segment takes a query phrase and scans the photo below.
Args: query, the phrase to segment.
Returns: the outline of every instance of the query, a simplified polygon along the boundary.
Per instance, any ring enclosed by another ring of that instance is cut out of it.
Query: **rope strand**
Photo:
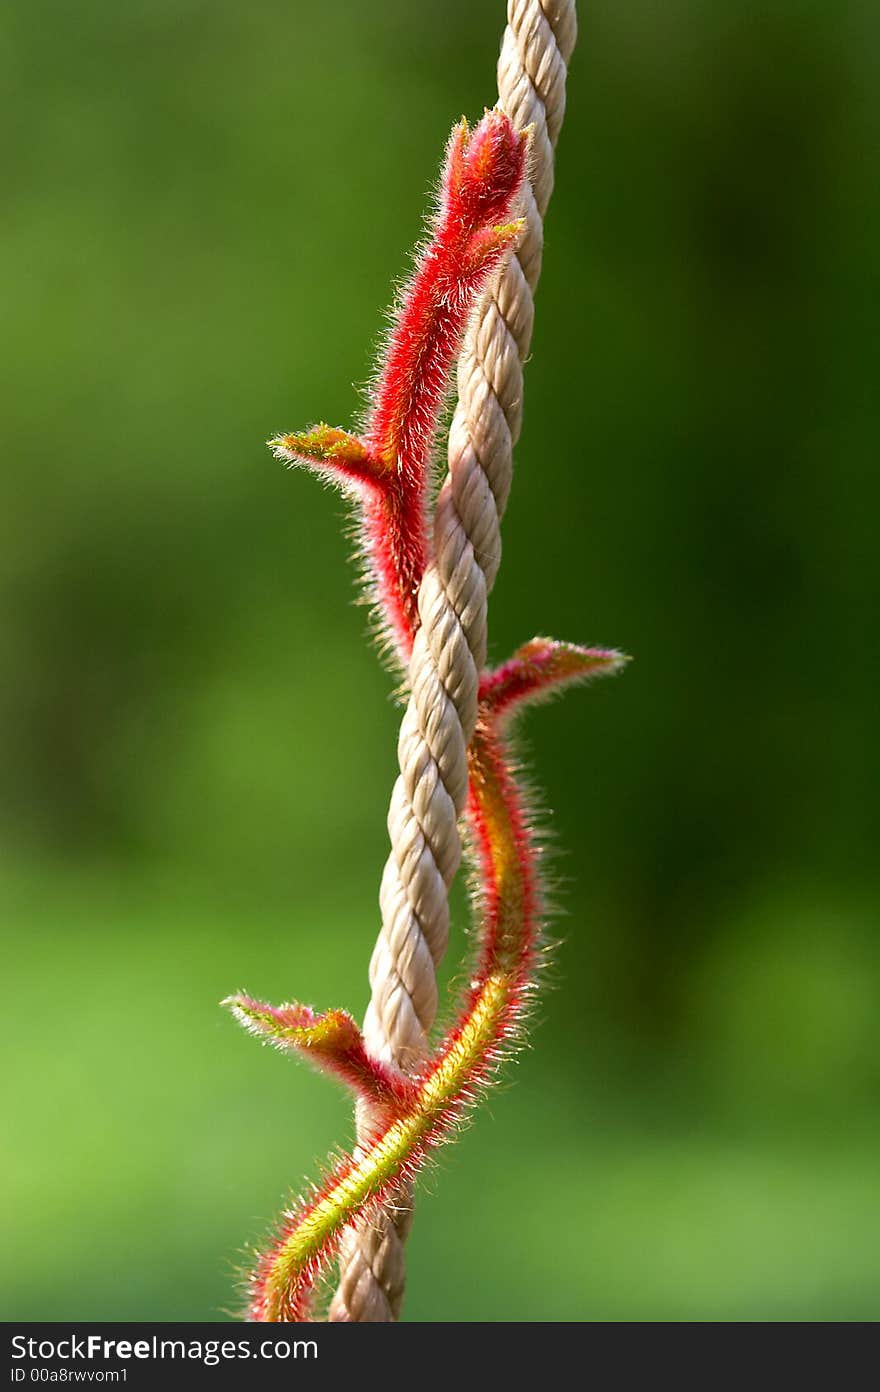
[[[459,821],[468,787],[467,749],[476,722],[479,675],[486,661],[487,601],[501,561],[500,525],[512,482],[512,456],[522,422],[522,365],[529,351],[534,317],[533,295],[541,270],[543,219],[553,188],[555,145],[564,115],[567,64],[576,40],[575,0],[508,0],[508,19],[498,62],[499,105],[518,129],[533,127],[530,177],[525,196],[526,228],[517,249],[492,283],[469,330],[457,367],[458,402],[449,433],[449,471],[438,496],[434,521],[434,559],[425,572],[418,596],[419,623],[409,668],[410,695],[398,738],[399,775],[392,793],[388,817],[391,850],[379,888],[382,925],[370,966],[371,999],[364,1022],[364,1038],[371,1053],[408,1071],[423,1061],[437,1010],[436,969],[446,950],[449,930],[448,890],[461,860]],[[405,1187],[369,1228],[348,1229],[342,1242],[339,1285],[330,1308],[331,1321],[387,1322],[399,1318],[405,1285],[405,1243],[412,1220],[412,1194]],[[365,1139],[372,1124],[367,1106],[358,1105],[358,1138]]]

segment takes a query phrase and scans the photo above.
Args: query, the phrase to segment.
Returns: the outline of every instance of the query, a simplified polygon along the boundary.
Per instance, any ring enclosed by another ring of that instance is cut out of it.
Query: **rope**
[[[448,890],[462,857],[458,822],[467,794],[467,749],[476,721],[479,674],[486,660],[487,602],[501,559],[500,524],[511,486],[513,449],[520,435],[522,416],[522,365],[529,351],[534,317],[533,293],[540,275],[544,216],[553,189],[554,149],[564,115],[566,67],[576,40],[575,0],[508,0],[508,19],[498,63],[499,104],[517,128],[533,127],[529,185],[525,195],[526,227],[518,246],[490,287],[471,326],[458,363],[458,401],[449,434],[448,473],[438,496],[434,520],[434,559],[425,572],[417,599],[420,619],[409,668],[409,697],[398,740],[399,771],[387,817],[392,848],[379,889],[382,925],[370,966],[371,999],[364,1023],[364,1037],[370,1052],[409,1071],[425,1057],[438,1003],[436,969],[446,950],[449,930]],[[339,1285],[330,1308],[331,1321],[389,1321],[399,1318],[405,1283],[404,1246],[411,1222],[412,1196],[405,1188],[369,1228],[349,1229],[342,1242]],[[373,1122],[366,1107],[358,1106],[358,1139],[368,1136]]]

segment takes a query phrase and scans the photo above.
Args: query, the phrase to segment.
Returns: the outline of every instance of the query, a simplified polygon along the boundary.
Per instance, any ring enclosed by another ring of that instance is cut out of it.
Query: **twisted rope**
[[[541,270],[544,217],[553,188],[555,146],[564,115],[566,70],[576,37],[575,0],[508,0],[508,19],[498,63],[499,105],[518,129],[533,127],[530,179],[525,196],[526,228],[518,246],[490,287],[471,326],[458,363],[458,402],[449,434],[448,474],[438,495],[434,520],[434,559],[425,572],[417,599],[420,619],[409,668],[410,695],[398,738],[399,775],[392,794],[387,822],[392,846],[379,889],[382,925],[370,966],[371,999],[363,1027],[367,1046],[376,1056],[410,1071],[428,1053],[428,1036],[437,1012],[436,969],[446,950],[449,930],[448,890],[462,857],[459,821],[468,788],[467,750],[476,722],[479,674],[486,660],[487,603],[501,560],[500,525],[512,482],[512,455],[522,424],[522,365],[529,351],[534,317],[533,295]],[[341,1248],[339,1285],[330,1309],[330,1320],[365,1322],[397,1320],[405,1286],[404,1246],[411,1222],[412,1196],[405,1188],[370,1227],[347,1231]],[[368,1136],[372,1119],[362,1104],[357,1115],[358,1139]]]

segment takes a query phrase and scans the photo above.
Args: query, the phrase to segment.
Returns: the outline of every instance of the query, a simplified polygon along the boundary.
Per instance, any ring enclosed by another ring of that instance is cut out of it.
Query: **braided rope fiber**
[[[476,721],[479,674],[486,660],[487,602],[501,559],[500,525],[511,486],[513,449],[521,431],[524,362],[531,342],[534,314],[533,294],[541,271],[544,217],[553,188],[555,146],[564,115],[567,64],[576,40],[575,0],[510,0],[498,65],[499,105],[518,129],[533,127],[529,179],[525,192],[525,229],[518,247],[491,284],[469,330],[458,364],[458,401],[449,434],[448,473],[438,495],[434,520],[434,558],[423,576],[418,599],[420,621],[409,666],[409,697],[398,739],[399,772],[387,814],[391,848],[379,889],[382,925],[370,966],[371,998],[363,1028],[367,1046],[377,1057],[411,1071],[425,1058],[438,1004],[436,969],[446,950],[449,930],[448,890],[461,860],[460,817],[468,788],[467,749]],[[369,1226],[349,1229],[342,1241],[339,1284],[330,1308],[331,1321],[389,1322],[399,1317],[405,1285],[405,1243],[411,1222],[412,1196],[404,1188]],[[358,1138],[367,1136],[372,1120],[364,1104],[358,1104]]]

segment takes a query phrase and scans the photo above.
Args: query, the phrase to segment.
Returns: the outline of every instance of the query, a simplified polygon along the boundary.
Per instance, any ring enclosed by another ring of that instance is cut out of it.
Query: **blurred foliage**
[[[394,276],[402,273],[451,122],[493,100],[501,0],[300,4],[295,0],[12,1],[0,19],[7,158],[2,208],[4,505],[0,519],[0,900],[4,938],[7,1135],[2,1146],[2,1314],[7,1318],[218,1318],[235,1303],[232,1267],[315,1160],[351,1131],[348,1101],[238,1033],[215,1003],[233,988],[363,1010],[399,715],[352,598],[338,500],[273,463],[262,443],[272,431],[353,419]],[[880,259],[878,8],[866,0],[599,0],[583,7],[527,387],[527,409],[490,628],[497,659],[535,632],[623,646],[637,658],[623,678],[531,717],[528,750],[554,812],[563,936],[534,1049],[429,1182],[411,1246],[410,1318],[875,1318],[880,1307],[880,1063],[875,616],[878,610],[876,312]],[[464,950],[456,929],[449,974]]]

